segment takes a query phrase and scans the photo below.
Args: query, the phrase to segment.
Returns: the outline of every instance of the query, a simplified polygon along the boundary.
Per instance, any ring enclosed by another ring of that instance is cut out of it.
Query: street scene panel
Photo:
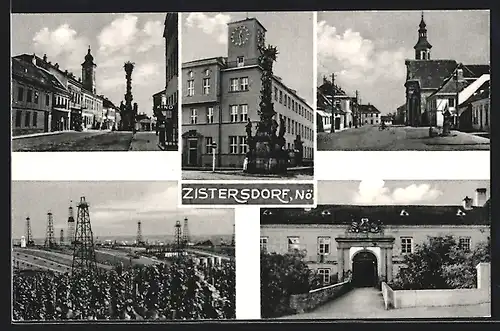
[[[386,181],[373,179],[362,181],[318,181],[319,200],[317,208],[301,209],[261,209],[261,318],[286,319],[364,319],[383,318],[388,319],[462,317],[491,317],[491,296],[490,181]]]
[[[15,181],[12,185],[12,220],[13,322],[95,320],[188,320],[235,319],[235,248],[234,211],[230,209],[177,209],[177,182],[57,182]]]
[[[111,13],[67,14],[12,14],[12,101],[11,108],[12,130],[12,148],[14,152],[33,151],[178,151],[178,118],[177,114],[178,84],[178,13],[165,13],[115,14]]]
[[[187,13],[182,15],[182,158],[182,178],[190,180],[230,179],[313,179],[314,131],[313,84],[313,13],[299,12],[269,12],[225,13]]]
[[[490,109],[490,16],[488,10],[463,10],[459,11],[425,11],[318,12],[317,35],[317,103],[316,107],[317,129],[317,150],[322,151],[348,151],[423,150],[438,151],[489,150],[491,126]]]

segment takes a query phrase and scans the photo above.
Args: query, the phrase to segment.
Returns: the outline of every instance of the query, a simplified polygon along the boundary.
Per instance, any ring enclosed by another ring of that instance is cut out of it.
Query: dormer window
[[[244,65],[244,58],[243,56],[239,56],[238,58],[237,56],[237,67],[243,67]]]
[[[402,211],[401,209],[400,216],[409,216],[409,214],[404,208]]]
[[[456,215],[459,216],[465,216],[466,214],[465,212],[460,209],[458,209]]]
[[[331,212],[328,210],[323,210],[321,214],[323,215],[321,216],[326,216],[331,215]]]

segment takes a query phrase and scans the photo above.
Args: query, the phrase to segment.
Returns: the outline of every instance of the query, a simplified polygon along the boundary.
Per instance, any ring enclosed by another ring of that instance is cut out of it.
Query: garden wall
[[[290,308],[296,312],[294,313],[303,313],[314,309],[321,305],[338,297],[349,291],[351,288],[351,284],[349,280],[345,282],[339,283],[321,288],[309,291],[310,293],[302,294],[291,295],[290,300]]]
[[[423,307],[451,306],[464,305],[473,305],[491,302],[491,284],[490,263],[481,263],[477,265],[478,279],[477,288],[471,289],[415,290],[393,290],[384,281],[382,284],[382,292],[386,309],[396,308]]]

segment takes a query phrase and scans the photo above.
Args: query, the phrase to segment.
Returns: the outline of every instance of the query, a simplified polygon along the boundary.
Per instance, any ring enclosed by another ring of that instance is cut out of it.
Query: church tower
[[[96,86],[95,71],[96,65],[93,61],[94,59],[92,55],[91,54],[91,50],[89,45],[87,56],[86,54],[85,59],[85,61],[81,64],[82,68],[82,79],[83,87],[94,94],[96,94]]]
[[[247,18],[243,20],[228,23],[228,67],[232,68],[258,64],[258,58],[260,54],[258,47],[265,44],[265,36],[266,30],[260,22],[255,18]]]
[[[421,21],[420,21],[418,33],[419,35],[418,41],[414,47],[415,51],[415,59],[418,60],[430,60],[430,50],[433,46],[428,42],[427,37],[427,33],[426,24],[424,20],[424,16],[422,11],[421,17]]]

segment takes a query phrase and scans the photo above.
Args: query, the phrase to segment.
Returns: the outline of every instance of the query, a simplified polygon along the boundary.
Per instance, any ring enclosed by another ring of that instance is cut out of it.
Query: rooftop
[[[409,205],[380,205],[376,206],[362,205],[319,205],[315,208],[309,210],[288,208],[272,209],[261,209],[261,225],[282,224],[310,225],[317,224],[348,225],[354,221],[363,218],[380,220],[383,224],[390,225],[490,225],[490,201],[489,199],[483,207],[475,207],[470,210],[466,210],[461,206],[457,205],[437,206]]]
[[[415,80],[419,82],[420,88],[435,89],[439,88],[443,81],[450,76],[457,66],[457,62],[454,60],[406,60],[405,63],[407,67],[407,75],[406,80]]]
[[[369,104],[365,105],[361,104],[359,105],[358,106],[358,111],[362,113],[380,113],[380,111],[373,105]]]

